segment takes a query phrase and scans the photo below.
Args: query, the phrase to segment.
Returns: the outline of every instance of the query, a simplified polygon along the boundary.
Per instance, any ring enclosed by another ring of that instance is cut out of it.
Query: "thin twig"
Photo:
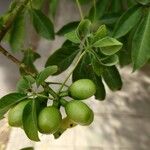
[[[76,0],[76,3],[78,7],[80,15],[82,20],[84,19],[83,14],[80,3],[79,4],[79,0]]]
[[[46,83],[51,84],[62,85],[62,83],[58,82],[48,82]],[[65,84],[64,86],[69,87],[69,86]]]

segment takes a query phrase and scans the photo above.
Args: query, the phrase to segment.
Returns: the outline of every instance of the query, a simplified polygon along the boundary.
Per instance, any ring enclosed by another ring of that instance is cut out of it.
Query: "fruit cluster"
[[[89,98],[95,94],[96,90],[95,84],[91,80],[87,79],[81,79],[76,81],[68,88],[67,93],[68,91],[68,97],[72,99],[71,100],[67,100],[63,98],[59,98],[60,106],[61,106],[65,107],[66,117],[62,119],[62,116],[60,111],[60,107],[59,108],[54,105],[48,106],[45,107],[40,110],[37,117],[37,123],[38,131],[44,134],[53,134],[55,138],[57,138],[67,129],[75,126],[79,124],[79,125],[86,126],[91,124],[94,118],[94,114],[92,110],[83,102],[80,100],[84,100]],[[24,128],[23,119],[23,115],[27,115],[24,111],[25,106],[32,100],[32,101],[35,99],[27,99],[20,102],[12,108],[9,110],[8,117],[8,122],[10,126],[16,127],[20,127]]]

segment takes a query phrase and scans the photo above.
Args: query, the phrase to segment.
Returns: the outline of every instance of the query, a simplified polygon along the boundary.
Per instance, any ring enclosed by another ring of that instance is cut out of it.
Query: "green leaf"
[[[35,79],[31,76],[29,75],[25,75],[27,76],[22,76],[17,83],[16,88],[17,86],[17,91],[21,93],[27,93],[27,90],[31,88],[33,83],[35,83]]]
[[[121,77],[116,67],[114,66],[110,67],[105,67],[104,71],[103,72],[102,76],[105,82],[112,91],[120,90],[122,87],[122,82]]]
[[[109,56],[105,58],[102,60],[101,59],[101,63],[105,66],[113,66],[119,63],[119,57],[115,54],[110,56]]]
[[[25,99],[26,98],[28,97],[24,94],[18,93],[11,93],[7,95],[6,95],[0,99],[0,119],[2,119],[4,114],[15,104]]]
[[[50,66],[48,67],[47,67],[42,71],[39,73],[36,79],[36,82],[38,86],[48,78],[49,76],[54,74],[58,71],[58,67],[56,66]]]
[[[122,1],[120,0],[113,0],[112,4],[111,5],[111,10],[112,14],[114,12],[121,12],[122,10]]]
[[[95,20],[99,20],[104,14],[107,7],[109,3],[109,0],[98,0],[96,4],[96,8],[95,7],[94,9],[94,6],[91,8],[89,13],[88,17],[91,21]],[[96,9],[96,11],[95,13],[95,9]]]
[[[49,10],[50,16],[54,16],[53,17],[55,16],[58,4],[59,1],[57,0],[50,0],[49,6]]]
[[[0,31],[2,29],[4,24],[3,17],[0,17]]]
[[[81,5],[89,3],[91,0],[79,0],[79,1]]]
[[[104,100],[106,96],[106,93],[104,85],[100,76],[98,76],[95,74],[93,74],[93,77],[91,79],[93,78],[93,82],[95,83],[96,87],[96,91],[95,98],[98,100]]]
[[[107,32],[108,34],[107,29],[105,25],[101,25],[95,33],[92,40],[93,43],[105,37],[106,35],[107,37]]]
[[[49,95],[49,93],[43,92],[41,92],[39,97],[39,94],[35,99],[36,103],[36,107],[37,115],[38,116],[42,109],[46,107],[47,107],[48,98],[47,98]],[[42,98],[41,96],[42,94]]]
[[[0,114],[0,120],[4,119],[4,115],[6,112],[5,111],[1,111]]]
[[[12,51],[15,52],[21,51],[21,48],[23,44],[25,36],[25,30],[24,32],[25,27],[24,16],[22,15],[21,15],[17,16],[17,17],[13,23],[10,34],[10,38],[9,41]]]
[[[138,26],[134,36],[133,38],[132,47],[132,56],[133,68],[134,70],[138,69],[144,65],[148,60],[150,57],[150,40],[149,42],[150,36],[150,9],[148,9],[147,15],[145,15]]]
[[[47,61],[45,66],[47,67],[50,66],[54,65],[58,66],[58,72],[55,74],[59,74],[67,69],[71,64],[76,56],[79,52],[79,50],[78,46],[73,45],[75,46],[73,46],[70,42],[66,41],[64,45],[50,56]]]
[[[116,24],[116,25],[113,32],[113,37],[118,38],[122,37],[123,36],[129,32],[139,21],[140,19],[142,14],[141,7],[140,7],[137,5],[136,5],[132,7],[125,12],[120,18]]]
[[[132,6],[138,3],[134,0],[129,0],[128,2],[127,0],[128,7]]]
[[[36,9],[41,9],[43,5],[44,1],[45,0],[34,0],[30,1],[32,2],[32,7]]]
[[[121,14],[119,13],[108,13],[104,14],[105,15],[101,18],[100,22],[101,20],[101,24],[111,25],[115,24],[118,20],[118,18],[119,18]]]
[[[76,29],[79,23],[79,21],[73,21],[75,22],[71,22],[65,25],[58,31],[57,32],[56,34],[59,35],[63,35]]]
[[[24,57],[22,61],[25,65],[30,65],[34,62],[39,58],[40,58],[40,55],[33,50],[32,49],[28,49],[24,51]]]
[[[23,114],[23,128],[28,138],[34,141],[40,141],[38,135],[37,119],[36,101],[34,100],[33,100],[27,104],[24,109]]]
[[[104,66],[102,66],[101,62],[100,62],[95,58],[96,59],[92,59],[92,64],[93,70],[97,76],[101,76],[103,72],[104,68]]]
[[[79,79],[86,79],[84,78],[90,79],[95,83],[97,91],[96,89],[96,91],[95,98],[99,100],[104,100],[106,95],[104,86],[102,82],[101,77],[97,76],[94,72],[90,62],[91,60],[90,56],[89,55],[85,55],[74,71],[73,74],[72,78],[73,82]]]
[[[80,40],[78,36],[76,31],[74,30],[70,32],[69,32],[64,35],[65,38],[74,43],[80,43]]]
[[[95,47],[100,47],[101,48],[101,52],[106,55],[112,55],[119,51],[122,47],[122,43],[115,39],[110,37],[106,37],[104,38],[99,40],[92,45]]]
[[[136,0],[137,2],[143,5],[149,4],[150,2],[150,0]]]
[[[90,62],[91,57],[87,54],[83,56],[83,57],[75,69],[72,76],[72,80],[73,82],[80,79],[89,78],[89,74],[91,70],[90,67],[91,67]]]
[[[54,39],[54,28],[53,24],[49,18],[42,13],[42,11],[36,9],[32,9],[31,12],[33,23],[33,25],[37,33],[43,37],[47,39]]]
[[[135,32],[135,28],[134,28],[127,37],[126,39],[126,37],[122,38],[124,40],[122,42],[124,43],[122,48],[119,52],[118,54],[119,58],[119,63],[121,67],[129,65],[132,61],[131,60],[131,50],[133,37]]]
[[[37,69],[35,68],[34,63],[39,57],[40,59],[40,55],[31,49],[28,49],[24,51],[24,56],[22,62],[23,63],[25,64],[26,68],[27,71],[33,73],[37,73]],[[21,73],[24,75],[28,74],[23,70],[25,69],[20,68]]]
[[[129,49],[122,48],[124,49],[120,50],[119,55],[118,53],[119,59],[119,63],[121,67],[129,65],[131,62],[131,50]]]
[[[12,12],[16,7],[18,3],[16,2],[18,1],[11,1],[9,5],[8,12]]]
[[[83,19],[85,20],[82,20],[79,24],[77,28],[77,34],[79,38],[79,39],[83,39],[84,38],[90,33],[91,21],[87,19]]]

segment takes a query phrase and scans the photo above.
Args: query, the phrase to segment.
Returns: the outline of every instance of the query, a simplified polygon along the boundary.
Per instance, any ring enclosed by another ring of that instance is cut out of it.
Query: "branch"
[[[32,73],[27,70],[27,66],[24,64],[19,60],[12,55],[5,49],[0,45],[0,53],[1,53],[5,56],[10,60],[20,67],[22,67],[22,69],[25,69],[23,70],[32,76],[35,77],[35,74]],[[48,86],[46,82],[42,84],[43,87],[48,90],[51,95],[56,99],[58,99],[58,96],[56,92],[54,91],[53,90],[53,89]]]
[[[1,41],[4,37],[12,25],[18,14],[22,12],[20,11],[23,11],[25,6],[27,5],[30,0],[24,0],[23,2],[19,2],[15,9],[12,11],[12,13],[8,19],[5,23],[3,27],[0,31],[0,43]],[[21,61],[20,61],[12,55],[0,45],[0,52],[4,55],[9,59],[19,66],[21,67],[22,64]]]
[[[19,14],[23,11],[25,7],[28,3],[30,0],[24,0],[23,2],[19,2],[20,4],[21,5],[18,4],[14,10],[13,10],[5,24],[4,24],[2,29],[0,31],[0,41],[2,41],[2,40],[6,34],[8,30],[9,30],[17,16]]]
[[[25,0],[22,2],[20,2],[20,5],[16,6],[15,11],[14,9],[14,13],[13,11],[11,16],[10,14],[10,16],[6,22],[4,26],[0,31],[0,43],[1,41],[4,37],[8,31],[11,27],[18,14],[22,12],[24,8],[28,3],[31,0]],[[36,75],[34,75],[30,72],[28,72],[27,66],[24,64],[19,60],[12,55],[4,48],[0,45],[0,53],[1,53],[5,56],[10,60],[20,67],[22,67],[24,70],[26,72],[32,76],[36,77],[34,76]],[[42,86],[48,90],[52,96],[56,99],[58,99],[58,97],[57,92],[56,94],[54,90],[53,92],[53,88],[52,90],[45,82]]]
[[[19,66],[21,66],[22,62],[21,64],[21,61],[20,61],[12,55],[0,45],[0,53],[1,53],[7,57],[8,59],[12,61]]]

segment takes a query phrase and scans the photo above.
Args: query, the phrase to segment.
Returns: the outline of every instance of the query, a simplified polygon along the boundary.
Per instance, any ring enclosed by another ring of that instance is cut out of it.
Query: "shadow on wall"
[[[140,72],[132,74],[130,68],[122,69],[122,74],[124,81],[124,85],[122,90],[115,93],[109,93],[106,100],[103,102],[96,102],[96,104],[91,104],[96,113],[95,121],[94,125],[90,127],[89,135],[91,134],[91,137],[87,135],[86,137],[90,144],[92,140],[96,144],[99,140],[100,145],[104,148],[113,148],[119,150],[149,150],[150,146],[150,78],[142,73]],[[92,136],[93,135],[98,135],[96,136]]]
[[[0,81],[1,81],[0,85],[4,87],[0,87],[0,89],[5,90],[3,89],[9,90],[7,89],[11,90],[14,89],[15,86],[18,79],[19,74],[17,66],[10,61],[5,58],[5,57],[0,54]],[[2,83],[3,81],[3,85]]]

